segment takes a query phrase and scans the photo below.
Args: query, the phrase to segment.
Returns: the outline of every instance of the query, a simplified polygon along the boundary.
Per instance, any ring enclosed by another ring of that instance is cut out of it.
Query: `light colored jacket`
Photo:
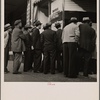
[[[9,38],[9,34],[8,31],[5,31],[4,34],[4,48],[6,48]]]
[[[62,39],[62,43],[69,42],[78,42],[78,39],[80,35],[79,28],[76,24],[72,23],[68,24],[70,25],[65,26],[64,30],[63,28]]]
[[[21,35],[24,36],[23,32],[20,30],[22,29],[16,28],[15,27],[12,33],[12,42],[11,40],[12,44],[12,51],[16,52],[20,52],[25,51],[25,45],[23,39],[21,39]]]

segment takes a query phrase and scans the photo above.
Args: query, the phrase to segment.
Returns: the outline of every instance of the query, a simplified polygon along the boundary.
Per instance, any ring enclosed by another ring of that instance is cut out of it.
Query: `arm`
[[[61,37],[62,40],[62,44],[63,42],[65,30],[63,28],[62,35],[62,39]]]
[[[34,47],[37,41],[39,34],[39,30],[37,29],[33,31],[35,32],[32,34],[32,43],[33,47]]]
[[[75,27],[75,39],[78,43],[80,35],[79,27]]]
[[[9,36],[7,31],[5,32],[4,33],[4,48],[5,48],[8,42]]]
[[[42,32],[41,34],[41,40],[42,46],[44,43],[44,36]]]
[[[19,38],[23,39],[24,40],[25,40],[25,36],[22,31],[20,31]]]

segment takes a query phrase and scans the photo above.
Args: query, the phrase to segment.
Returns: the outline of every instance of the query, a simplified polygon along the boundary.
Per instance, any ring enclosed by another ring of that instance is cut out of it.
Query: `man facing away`
[[[62,60],[62,40],[61,36],[62,38],[62,33],[61,24],[57,22],[56,24],[55,22],[55,26],[57,29],[56,33],[57,37],[57,54],[56,52],[57,56],[56,55],[57,62],[57,70],[58,72],[62,72],[63,71]]]
[[[77,25],[77,18],[76,17],[72,17],[70,20],[70,24],[66,25],[63,31],[62,36],[63,50],[63,62],[64,74],[66,77],[75,78],[77,77],[77,71],[76,60],[77,48],[77,44],[79,36],[79,29]]]
[[[39,29],[41,28],[41,24],[43,24],[39,21],[36,21],[35,24],[35,26],[33,30],[31,38],[32,38],[32,46],[34,50],[34,72],[37,73],[38,73],[41,67],[42,54],[41,49],[41,45],[40,38],[41,38]]]
[[[9,23],[5,25],[4,28],[4,71],[5,73],[9,73],[8,69],[7,68],[9,57],[9,46],[10,38],[10,34],[12,30],[12,29]]]
[[[24,40],[26,51],[25,49],[24,56],[25,54],[24,63],[24,72],[31,71],[33,70],[32,66],[32,62],[33,58],[31,46],[31,38],[30,33],[32,29],[31,25],[26,24],[24,28],[24,30],[25,40]]]
[[[57,41],[56,36],[56,32],[52,30],[51,29],[51,23],[47,23],[47,25],[46,23],[47,29],[42,32],[41,35],[41,42],[43,45],[44,60],[44,71],[43,69],[44,73],[44,74],[48,74],[49,70],[51,73],[51,74],[55,74],[55,66],[56,52],[56,43]]]
[[[22,52],[25,51],[25,45],[23,40],[21,39],[24,38],[25,38],[23,33],[21,29],[22,28],[22,24],[21,20],[16,20],[14,23],[15,27],[12,33],[12,50],[14,55],[13,68],[13,74],[20,74],[22,73],[18,71],[20,67],[22,60]]]
[[[84,17],[83,20],[83,24],[82,24],[79,26],[80,34],[79,44],[80,48],[80,53],[81,57],[85,58],[84,59],[84,63],[83,74],[85,77],[88,77],[89,71],[89,63],[92,56],[92,53],[95,49],[96,35],[95,31],[92,27],[91,29],[91,22],[89,18],[90,17]]]

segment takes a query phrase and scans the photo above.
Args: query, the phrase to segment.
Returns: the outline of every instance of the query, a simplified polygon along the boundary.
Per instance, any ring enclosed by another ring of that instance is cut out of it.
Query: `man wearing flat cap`
[[[9,23],[5,25],[4,28],[4,71],[5,73],[9,73],[9,72],[7,68],[9,57],[9,44],[11,36],[11,34],[10,34],[12,31],[11,25]]]
[[[41,65],[42,56],[41,49],[41,44],[40,40],[41,36],[40,38],[40,33],[39,29],[41,29],[41,24],[43,24],[39,21],[37,21],[33,24],[35,24],[35,28],[33,30],[31,38],[32,36],[32,45],[34,49],[34,72],[37,73],[39,72]]]
[[[51,74],[55,74],[55,66],[56,52],[56,45],[57,41],[56,36],[56,32],[52,30],[51,29],[51,23],[47,23],[46,26],[47,29],[41,33],[41,42],[43,46],[44,58],[44,68],[43,66],[44,70],[43,68],[44,74],[48,74],[50,70]]]
[[[13,29],[12,36],[12,49],[14,56],[13,69],[13,74],[21,74],[21,72],[19,72],[19,70],[22,60],[22,52],[25,51],[25,46],[24,41],[25,37],[21,29],[22,29],[22,24],[21,20],[17,20],[14,22],[15,28]]]
[[[62,32],[61,25],[58,21],[56,24],[55,22],[55,26],[57,30],[56,32],[57,36],[57,57],[56,55],[57,63],[57,68],[58,72],[62,72],[63,71],[62,60],[62,37],[61,39],[62,35]]]
[[[95,49],[96,35],[95,31],[92,27],[91,29],[90,23],[91,25],[91,19],[90,21],[89,17],[83,17],[83,24],[79,25],[80,34],[79,45],[80,47],[79,52],[81,56],[79,57],[84,58],[84,62],[83,75],[86,77],[88,77],[89,71],[89,63],[92,56],[92,53]]]
[[[79,29],[77,25],[77,18],[76,17],[72,17],[70,20],[70,24],[66,25],[63,30],[62,36],[63,50],[63,62],[64,74],[66,77],[75,78],[77,77],[77,71],[76,60],[77,46],[78,39],[80,34],[79,33]]]

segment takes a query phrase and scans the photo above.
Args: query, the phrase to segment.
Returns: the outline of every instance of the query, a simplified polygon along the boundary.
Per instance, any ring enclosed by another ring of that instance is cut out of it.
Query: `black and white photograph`
[[[1,24],[2,28],[1,35],[1,77],[3,90],[2,94],[2,100],[40,100],[38,95],[43,94],[42,96],[44,100],[54,100],[58,98],[58,100],[99,100],[98,84],[99,78],[99,51],[98,53],[99,47],[99,31],[98,4],[99,0],[1,0],[1,22],[4,24]],[[46,92],[53,94],[53,99],[51,97],[47,99],[41,90],[48,91],[49,89],[54,92]],[[70,94],[67,98],[62,98],[65,94]],[[54,96],[55,90],[57,90],[56,95],[59,96]],[[32,98],[32,92],[36,97]],[[59,98],[60,93],[64,94]],[[60,88],[56,89],[57,85]],[[4,96],[3,92],[4,92],[6,96]],[[73,99],[75,95],[76,99]],[[28,98],[24,97],[28,96]],[[24,93],[25,90],[25,95]]]
[[[4,81],[7,82],[97,82],[97,26],[97,13],[96,9],[97,1],[95,0],[5,0],[4,5],[4,61]]]

